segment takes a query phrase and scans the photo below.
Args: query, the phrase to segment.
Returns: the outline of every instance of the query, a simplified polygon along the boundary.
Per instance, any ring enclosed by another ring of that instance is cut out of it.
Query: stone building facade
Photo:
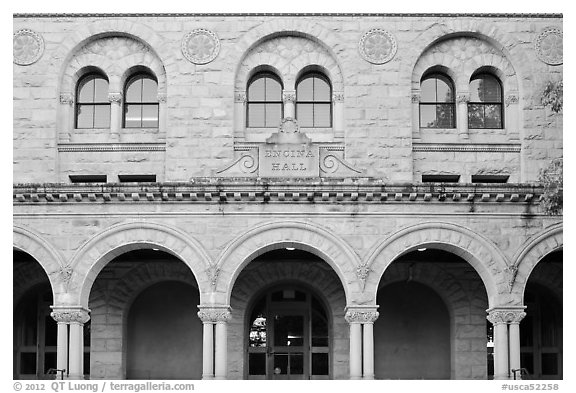
[[[161,15],[14,15],[14,199],[14,378],[44,378],[57,368],[69,379],[466,379],[562,378],[562,216],[546,214],[539,172],[562,155],[562,116],[540,102],[547,83],[562,81],[562,15]]]

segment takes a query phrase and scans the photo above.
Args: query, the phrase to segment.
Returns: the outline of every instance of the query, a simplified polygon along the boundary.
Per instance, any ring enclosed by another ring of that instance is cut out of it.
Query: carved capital
[[[458,95],[457,95],[456,99],[457,103],[464,104],[468,103],[470,100],[470,95],[467,93],[463,93]]]
[[[237,103],[246,103],[247,99],[247,96],[245,91],[236,91],[234,95],[234,101]]]
[[[512,104],[518,104],[519,100],[519,98],[517,94],[510,94],[506,97],[505,102],[505,103],[507,107]]]
[[[282,93],[282,99],[284,103],[288,103],[289,102],[294,103],[296,100],[296,93],[295,91],[285,90]]]
[[[167,101],[167,94],[165,93],[158,93],[157,95],[157,99],[159,103],[166,103]]]
[[[494,309],[489,311],[487,318],[493,325],[503,324],[518,323],[526,316],[525,312],[519,309]]]
[[[116,92],[112,92],[108,94],[108,98],[109,102],[114,103],[120,103],[122,100],[122,93]]]
[[[420,93],[413,93],[411,96],[411,102],[414,103],[419,103],[420,101],[421,96]]]
[[[345,320],[349,323],[373,323],[377,320],[379,316],[378,312],[374,310],[370,311],[358,310],[351,309],[346,312],[345,316]]]
[[[226,308],[202,308],[197,314],[200,320],[205,323],[227,323],[231,319],[231,315],[230,311]]]
[[[60,97],[60,103],[64,105],[72,105],[74,101],[74,98],[72,94],[70,93],[61,93],[59,99]]]
[[[90,320],[90,317],[88,311],[80,309],[58,309],[53,311],[50,315],[56,322],[63,323],[77,323],[84,324]]]
[[[342,92],[333,92],[332,99],[334,103],[339,102],[344,102],[344,93]]]

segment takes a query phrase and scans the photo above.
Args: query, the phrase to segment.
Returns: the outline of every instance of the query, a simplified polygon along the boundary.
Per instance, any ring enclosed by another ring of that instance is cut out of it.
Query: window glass
[[[97,106],[94,106],[94,128],[106,128],[110,127],[110,105],[101,105]]]
[[[129,79],[126,85],[125,91],[124,114],[124,127],[129,128],[157,128],[159,124],[158,84],[152,76],[147,74],[137,74]]]
[[[75,120],[76,128],[108,128],[110,125],[110,104],[108,98],[108,81],[102,76],[98,74],[89,74],[81,79],[78,83],[76,95],[76,118]]]
[[[313,87],[314,83],[313,82],[313,78],[306,78],[308,79],[304,79],[298,84],[297,88],[297,92],[298,100],[301,101],[312,101],[314,96]]]
[[[282,97],[282,86],[279,80],[274,74],[268,72],[264,72],[254,76],[249,83],[247,91],[247,127],[278,127],[283,114]]]
[[[311,73],[306,75],[298,81],[296,89],[296,116],[301,127],[331,127],[332,121],[331,87],[329,83],[323,75],[318,73]]]
[[[502,128],[503,124],[502,113],[503,113],[502,100],[502,89],[499,81],[494,76],[487,74],[481,74],[474,77],[471,81],[469,86],[470,92],[470,101],[468,105],[468,125],[471,129],[494,128]]]
[[[453,85],[449,78],[440,74],[434,74],[427,77],[421,83],[420,114],[420,127],[429,128],[455,128],[456,124],[455,117],[455,111],[454,92]]]

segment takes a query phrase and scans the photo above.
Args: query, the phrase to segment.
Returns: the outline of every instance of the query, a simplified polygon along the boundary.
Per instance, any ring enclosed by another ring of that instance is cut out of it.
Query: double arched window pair
[[[454,85],[451,79],[444,74],[434,73],[424,77],[421,83],[420,114],[420,127],[427,128],[456,128],[456,101]],[[468,129],[503,129],[503,93],[501,83],[494,75],[483,73],[473,76],[469,83],[470,97],[467,105],[468,113]]]
[[[123,94],[124,99],[123,106],[122,123],[124,128],[158,128],[159,122],[158,83],[152,75],[145,73],[139,73],[130,77],[125,84]],[[109,128],[111,120],[111,105],[109,97],[109,82],[105,75],[98,73],[90,73],[79,80],[76,91],[75,122],[75,127],[79,129]]]
[[[278,127],[284,115],[284,109],[282,96],[283,88],[282,82],[278,76],[271,72],[260,72],[253,76],[248,83],[247,94],[247,127],[257,128]],[[323,74],[315,72],[305,74],[296,81],[295,117],[301,127],[316,127],[320,128],[332,126],[332,89],[329,79]]]

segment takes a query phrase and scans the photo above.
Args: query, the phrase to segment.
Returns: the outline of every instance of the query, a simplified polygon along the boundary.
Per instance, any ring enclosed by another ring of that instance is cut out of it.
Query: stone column
[[[521,369],[520,356],[520,323],[522,319],[526,316],[526,313],[522,311],[515,311],[514,316],[509,325],[509,348],[510,363],[511,375],[513,379],[516,374],[516,379],[521,379],[521,373],[519,370]]]
[[[122,127],[123,116],[122,109],[122,93],[117,92],[115,93],[111,92],[108,96],[110,103],[110,131],[111,135],[115,140],[119,140],[120,135],[120,131]]]
[[[240,139],[244,139],[245,135],[246,123],[246,102],[247,100],[246,91],[236,91],[234,97],[234,137]]]
[[[296,93],[295,91],[287,90],[283,90],[282,94],[282,98],[284,107],[284,118],[290,118],[294,119],[296,115],[295,114],[295,109]]]
[[[507,131],[508,139],[514,141],[519,141],[519,123],[518,119],[519,109],[519,103],[518,92],[511,92],[507,96],[505,100],[504,117],[503,121],[504,123],[504,127]]]
[[[90,318],[89,311],[80,307],[61,309],[53,306],[54,311],[50,314],[58,323],[58,337],[57,362],[58,368],[67,362],[61,357],[66,354],[64,341],[65,343],[64,335],[67,333],[65,328],[60,327],[60,324],[69,325],[70,330],[68,348],[68,357],[67,361],[68,365],[68,379],[83,379],[84,373],[83,366],[84,354],[83,329],[84,325]]]
[[[374,379],[374,344],[373,325],[379,315],[379,313],[375,311],[365,313],[365,322],[363,325],[363,364],[364,368],[363,373],[363,378],[371,380]]]
[[[420,139],[420,110],[419,106],[420,100],[421,94],[420,96],[420,91],[413,91],[411,97],[411,105],[412,127],[412,137],[415,139]]]
[[[334,137],[337,139],[344,139],[344,92],[333,92],[332,98],[333,104],[333,123]]]
[[[204,324],[203,351],[203,379],[227,379],[227,325],[231,315],[228,306],[211,307],[199,306],[200,310],[197,314]],[[215,332],[215,340],[214,337],[214,330]]]
[[[345,318],[350,325],[350,379],[374,379],[374,354],[373,323],[378,317],[378,313],[373,305],[366,307],[347,307]]]
[[[457,102],[456,120],[458,132],[461,139],[469,139],[468,118],[468,107],[467,107],[470,97],[469,92],[461,92],[457,96],[456,102]]]
[[[75,115],[74,110],[74,98],[72,93],[61,93],[60,96],[60,113],[59,126],[61,127],[59,133],[59,141],[64,142],[70,141],[72,131],[74,128]]]
[[[63,370],[66,374],[68,371],[68,323],[70,322],[70,318],[67,318],[68,313],[58,312],[52,312],[51,315],[53,319],[57,322],[57,370]]]

